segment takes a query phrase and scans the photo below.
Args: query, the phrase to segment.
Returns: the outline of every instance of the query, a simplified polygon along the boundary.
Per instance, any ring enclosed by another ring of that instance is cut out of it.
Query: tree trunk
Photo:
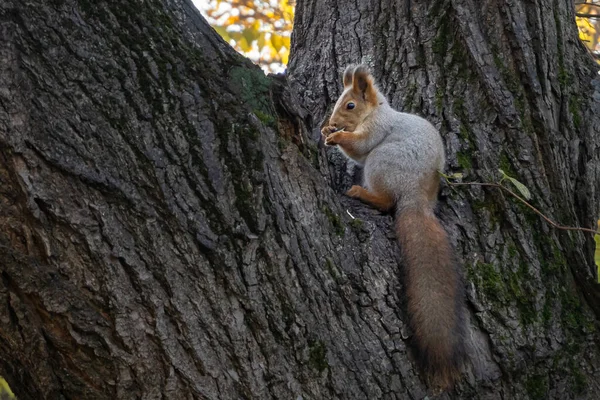
[[[334,151],[318,145],[319,125],[340,90],[340,71],[347,62],[368,62],[394,107],[422,114],[439,127],[446,142],[449,170],[465,172],[465,181],[495,181],[499,167],[529,187],[535,206],[563,224],[593,227],[600,210],[600,84],[593,62],[576,37],[572,3],[440,1],[417,5],[384,1],[344,3],[298,0],[288,86],[283,76],[267,78],[220,39],[187,0],[7,2],[0,2],[0,371],[20,399],[57,398],[344,399],[421,398],[431,393],[412,361],[402,287],[400,255],[390,218],[341,195],[357,171]],[[599,292],[593,282],[592,235],[555,231],[525,207],[493,189],[443,187],[439,212],[466,273],[470,319],[470,361],[456,390],[441,396],[453,398],[594,398],[597,392]]]
[[[498,168],[523,182],[533,193],[532,204],[551,218],[566,225],[594,228],[600,212],[600,83],[597,66],[578,39],[572,2],[462,1],[397,2],[393,1],[347,2],[298,0],[289,81],[318,124],[340,92],[340,74],[346,64],[361,62],[371,65],[383,90],[396,108],[422,115],[437,126],[445,139],[449,171],[465,173],[465,181],[492,182],[499,180]],[[600,292],[594,282],[592,235],[554,230],[528,208],[498,190],[478,187],[444,187],[439,213],[451,235],[468,279],[468,300],[471,311],[473,377],[469,381],[475,389],[479,382],[493,381],[495,395],[507,397],[553,398],[596,397],[600,379],[592,373],[598,366],[597,320],[600,310]],[[339,193],[350,184],[344,176],[345,160],[329,152],[330,161],[335,165],[334,187]]]

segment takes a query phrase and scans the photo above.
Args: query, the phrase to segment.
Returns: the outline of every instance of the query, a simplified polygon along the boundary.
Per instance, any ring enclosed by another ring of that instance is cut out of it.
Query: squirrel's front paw
[[[326,138],[332,134],[333,133],[337,131],[337,129],[336,127],[332,125],[329,125],[322,128],[321,131],[323,137]]]
[[[364,189],[361,186],[357,185],[353,185],[346,193],[347,196],[354,198],[359,198],[361,194]]]
[[[330,146],[334,146],[340,143],[338,142],[340,136],[338,132],[335,133],[331,134],[325,138],[325,145]]]

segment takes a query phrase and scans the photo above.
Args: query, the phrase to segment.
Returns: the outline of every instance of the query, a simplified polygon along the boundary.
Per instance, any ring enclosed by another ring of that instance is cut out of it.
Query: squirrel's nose
[[[332,124],[331,122],[331,125],[337,128],[337,122],[333,122]]]

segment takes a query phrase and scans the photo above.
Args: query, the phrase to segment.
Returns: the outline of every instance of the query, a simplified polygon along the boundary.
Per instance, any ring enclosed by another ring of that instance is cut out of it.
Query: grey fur
[[[364,183],[367,190],[372,190],[372,182],[382,182],[384,187],[392,191],[398,203],[397,207],[403,208],[410,205],[414,205],[421,200],[422,184],[431,174],[444,169],[445,159],[443,143],[437,129],[426,120],[416,115],[396,111],[390,106],[384,96],[379,91],[379,99],[380,105],[369,115],[365,119],[353,133],[359,135],[365,134],[369,136],[360,152],[363,156],[357,159],[353,158],[357,163],[364,165]],[[336,108],[342,106],[336,103]]]

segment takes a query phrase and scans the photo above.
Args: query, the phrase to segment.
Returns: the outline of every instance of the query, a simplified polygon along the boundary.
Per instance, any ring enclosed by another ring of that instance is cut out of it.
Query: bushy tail
[[[398,210],[396,221],[397,234],[405,262],[405,284],[408,301],[408,310],[410,326],[413,331],[419,363],[432,385],[445,389],[450,388],[459,376],[461,366],[465,358],[465,343],[464,291],[461,272],[457,268],[447,235],[432,211],[426,208],[406,208]]]

